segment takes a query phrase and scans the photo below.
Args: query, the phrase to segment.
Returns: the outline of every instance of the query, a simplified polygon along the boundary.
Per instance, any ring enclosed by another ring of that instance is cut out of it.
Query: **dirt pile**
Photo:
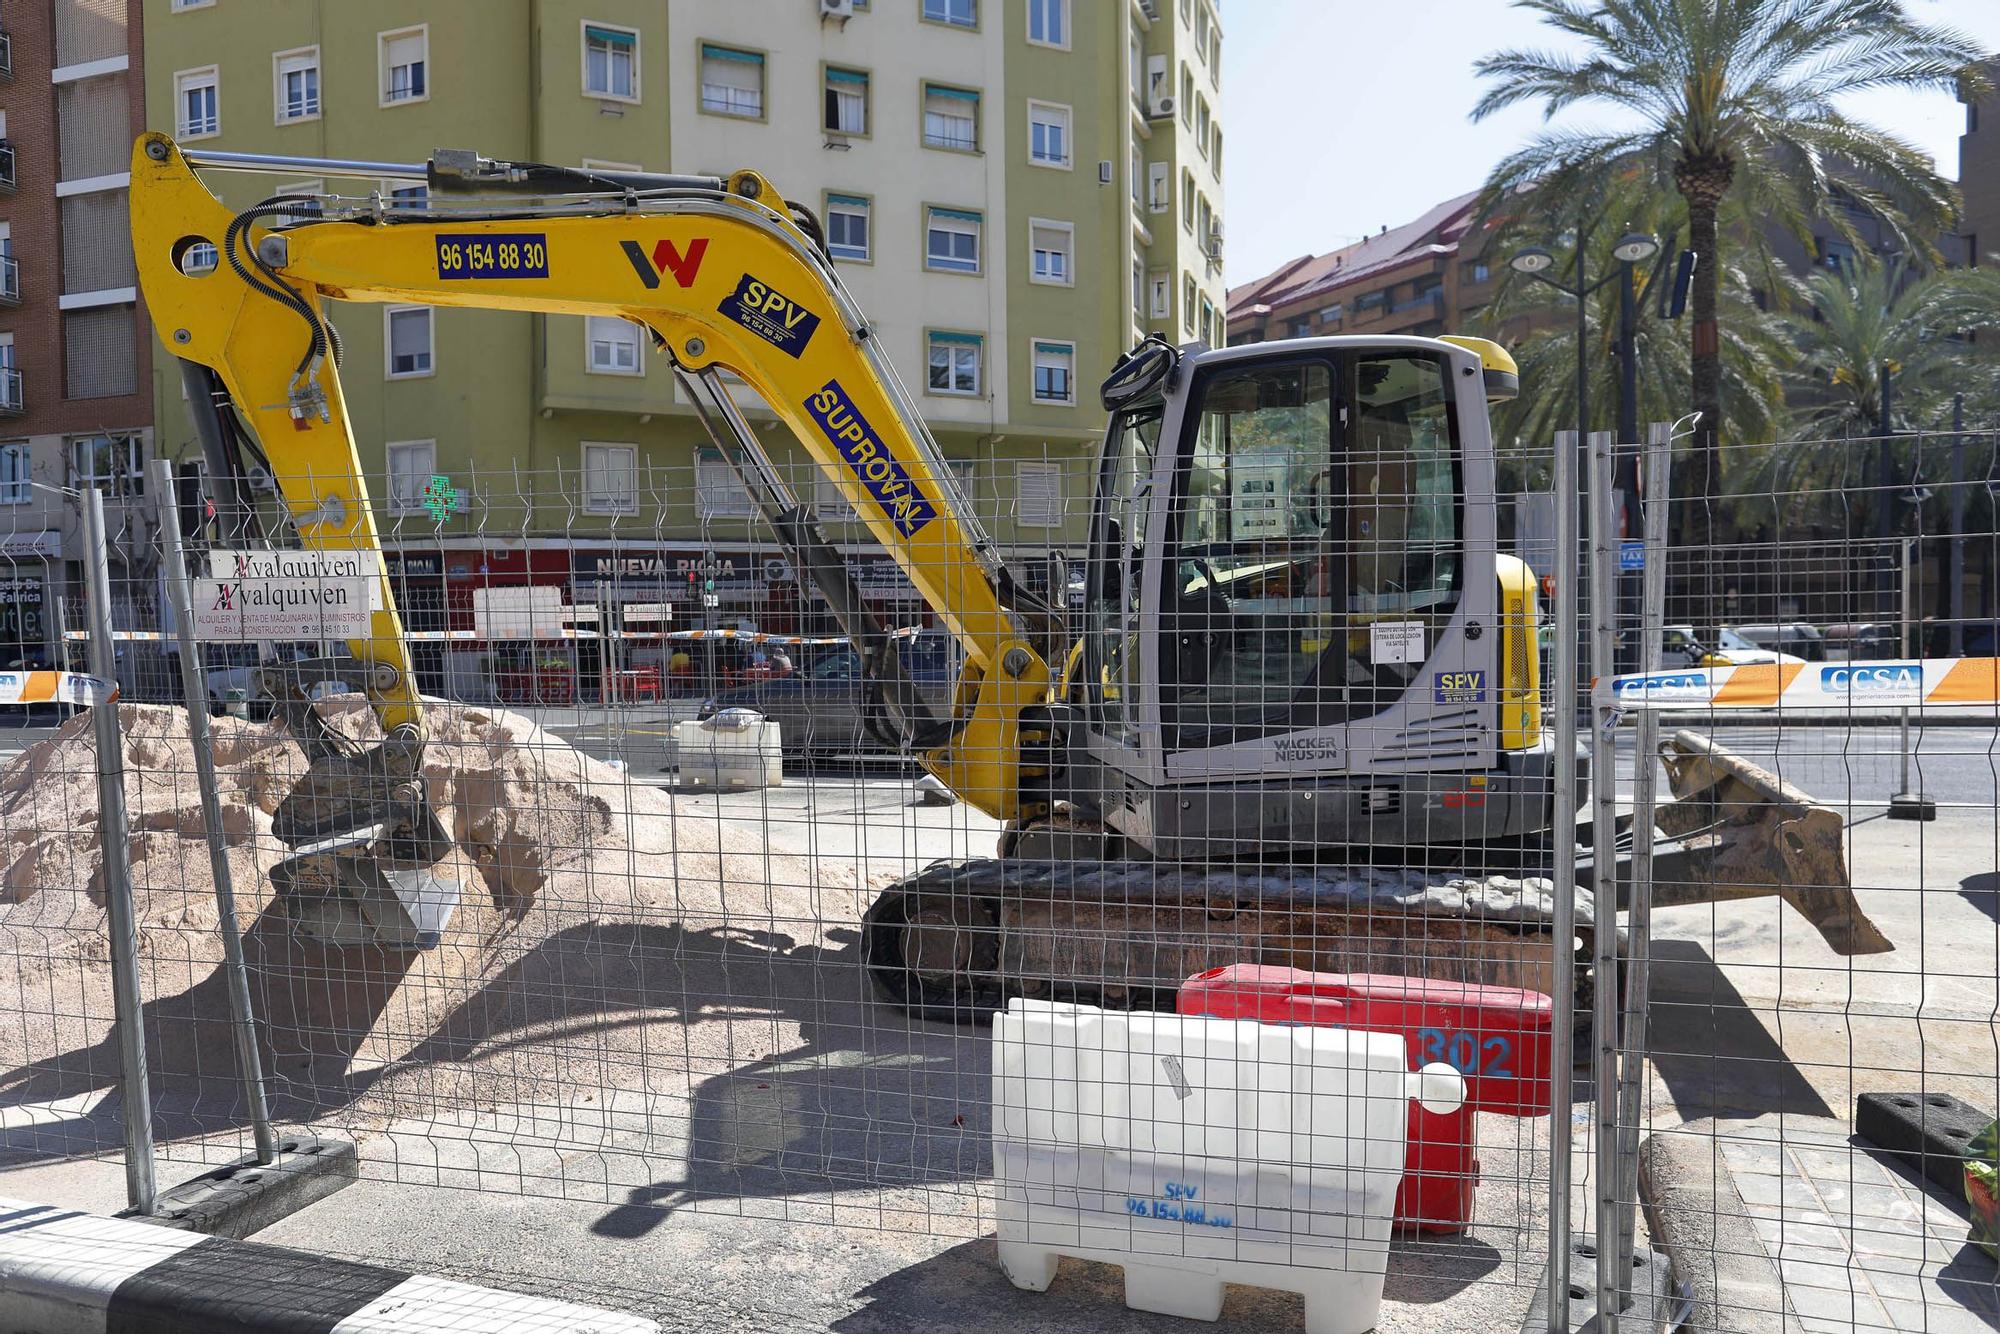
[[[670,793],[635,783],[514,712],[438,702],[425,712],[432,737],[424,765],[432,804],[457,845],[438,873],[460,879],[464,896],[442,945],[426,953],[324,945],[300,935],[271,903],[270,867],[289,853],[271,834],[271,813],[306,765],[301,751],[276,724],[212,720],[226,836],[255,1001],[279,1079],[316,1104],[364,1071],[437,1054],[454,1030],[486,1031],[489,1009],[529,1007],[550,988],[578,997],[601,993],[633,960],[542,947],[551,937],[673,925],[677,932],[752,922],[813,938],[824,919],[854,920],[856,870],[773,853],[754,828],[681,811]],[[98,833],[96,750],[88,716],[80,716],[0,770],[0,994],[13,995],[29,1022],[0,1023],[0,1086],[51,1067],[96,1069],[109,1054],[110,985]],[[155,1079],[216,1078],[230,1069],[212,879],[186,713],[170,706],[121,705],[133,886]],[[374,721],[359,699],[336,699],[320,706],[352,737],[370,740]],[[561,978],[538,960],[561,958]]]

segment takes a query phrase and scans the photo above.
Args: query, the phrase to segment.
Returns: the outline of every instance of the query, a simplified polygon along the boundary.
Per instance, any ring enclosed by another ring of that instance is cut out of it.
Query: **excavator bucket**
[[[1832,950],[1843,956],[1889,952],[1895,947],[1861,908],[1852,890],[1844,854],[1844,821],[1840,815],[1766,770],[1696,732],[1682,729],[1661,744],[1661,755],[1675,799],[1657,811],[1657,827],[1677,845],[1655,852],[1653,904],[1662,907],[1770,896],[1780,896],[1817,929]]]

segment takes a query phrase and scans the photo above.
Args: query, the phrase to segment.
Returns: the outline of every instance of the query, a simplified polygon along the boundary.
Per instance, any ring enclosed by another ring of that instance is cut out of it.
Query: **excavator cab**
[[[1514,365],[1498,347],[1474,340],[1330,337],[1207,351],[1150,341],[1121,362],[1104,388],[1111,419],[1099,468],[1078,669],[1072,677],[1071,785],[1110,831],[1155,857],[1177,860],[1367,845],[1414,849],[1520,839],[1552,828],[1550,752],[1539,725],[1532,582],[1519,562],[1497,552],[1488,396],[1510,388]]]

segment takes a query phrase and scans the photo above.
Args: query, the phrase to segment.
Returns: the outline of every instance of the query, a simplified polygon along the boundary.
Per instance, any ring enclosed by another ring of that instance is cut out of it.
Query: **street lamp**
[[[1588,406],[1588,298],[1610,281],[1620,280],[1619,366],[1617,443],[1622,446],[1637,446],[1636,324],[1637,320],[1636,266],[1656,256],[1662,245],[1653,235],[1634,232],[1621,236],[1611,252],[1619,262],[1618,270],[1590,283],[1586,275],[1588,228],[1579,227],[1575,248],[1575,286],[1569,286],[1548,275],[1556,260],[1549,250],[1531,246],[1510,257],[1509,266],[1517,273],[1548,285],[1573,298],[1577,306],[1577,444],[1580,455],[1587,447],[1589,429]],[[1628,452],[1617,460],[1614,484],[1620,492],[1625,532],[1640,532],[1636,455]],[[1588,535],[1588,505],[1580,500],[1579,534]]]

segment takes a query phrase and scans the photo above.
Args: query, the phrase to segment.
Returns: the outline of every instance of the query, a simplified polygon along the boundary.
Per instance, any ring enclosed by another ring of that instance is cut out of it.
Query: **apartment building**
[[[95,487],[106,493],[115,614],[122,624],[149,624],[155,528],[141,473],[152,443],[151,333],[137,295],[127,214],[130,145],[143,126],[140,4],[135,0],[32,0],[0,9],[0,665],[55,662],[65,604],[82,607],[80,488]]]
[[[1487,230],[1477,220],[1477,191],[1442,202],[1412,221],[1322,255],[1301,257],[1228,292],[1228,340],[1231,345],[1274,339],[1352,333],[1432,336],[1467,329],[1495,292],[1499,258],[1486,253]]]
[[[2000,250],[2000,92],[1979,99],[1965,98],[1965,130],[1959,141],[1959,181],[1964,203],[1959,230],[1966,262],[1973,265],[1991,261],[1990,257]],[[2000,82],[2000,59],[1988,64],[1989,76]]]
[[[1209,0],[762,0],[756,5],[689,0],[146,0],[150,121],[201,147],[376,161],[420,161],[438,146],[473,147],[490,156],[611,169],[716,173],[749,166],[821,214],[832,254],[988,528],[1036,579],[1050,550],[1081,547],[1101,419],[1092,389],[1117,356],[1146,331],[1221,333],[1218,27]],[[674,623],[822,629],[648,340],[623,320],[397,307],[337,306],[349,407],[366,469],[380,474],[398,590],[420,628],[462,628],[473,583],[564,583],[574,602],[669,604]],[[913,592],[748,392],[740,400],[775,459],[816,503],[867,588],[895,616],[918,614]],[[214,174],[232,203],[246,205],[280,187],[417,203],[402,182],[338,179],[289,182]],[[193,456],[176,377],[155,374],[163,448]],[[1190,83],[1199,107],[1185,119],[1140,74],[1162,61]],[[456,514],[423,504],[433,477],[446,478]],[[1201,196],[1184,227],[1174,201],[1184,175]],[[1169,274],[1167,301],[1150,305],[1156,275]],[[1165,210],[1149,192],[1155,175],[1168,181]]]

